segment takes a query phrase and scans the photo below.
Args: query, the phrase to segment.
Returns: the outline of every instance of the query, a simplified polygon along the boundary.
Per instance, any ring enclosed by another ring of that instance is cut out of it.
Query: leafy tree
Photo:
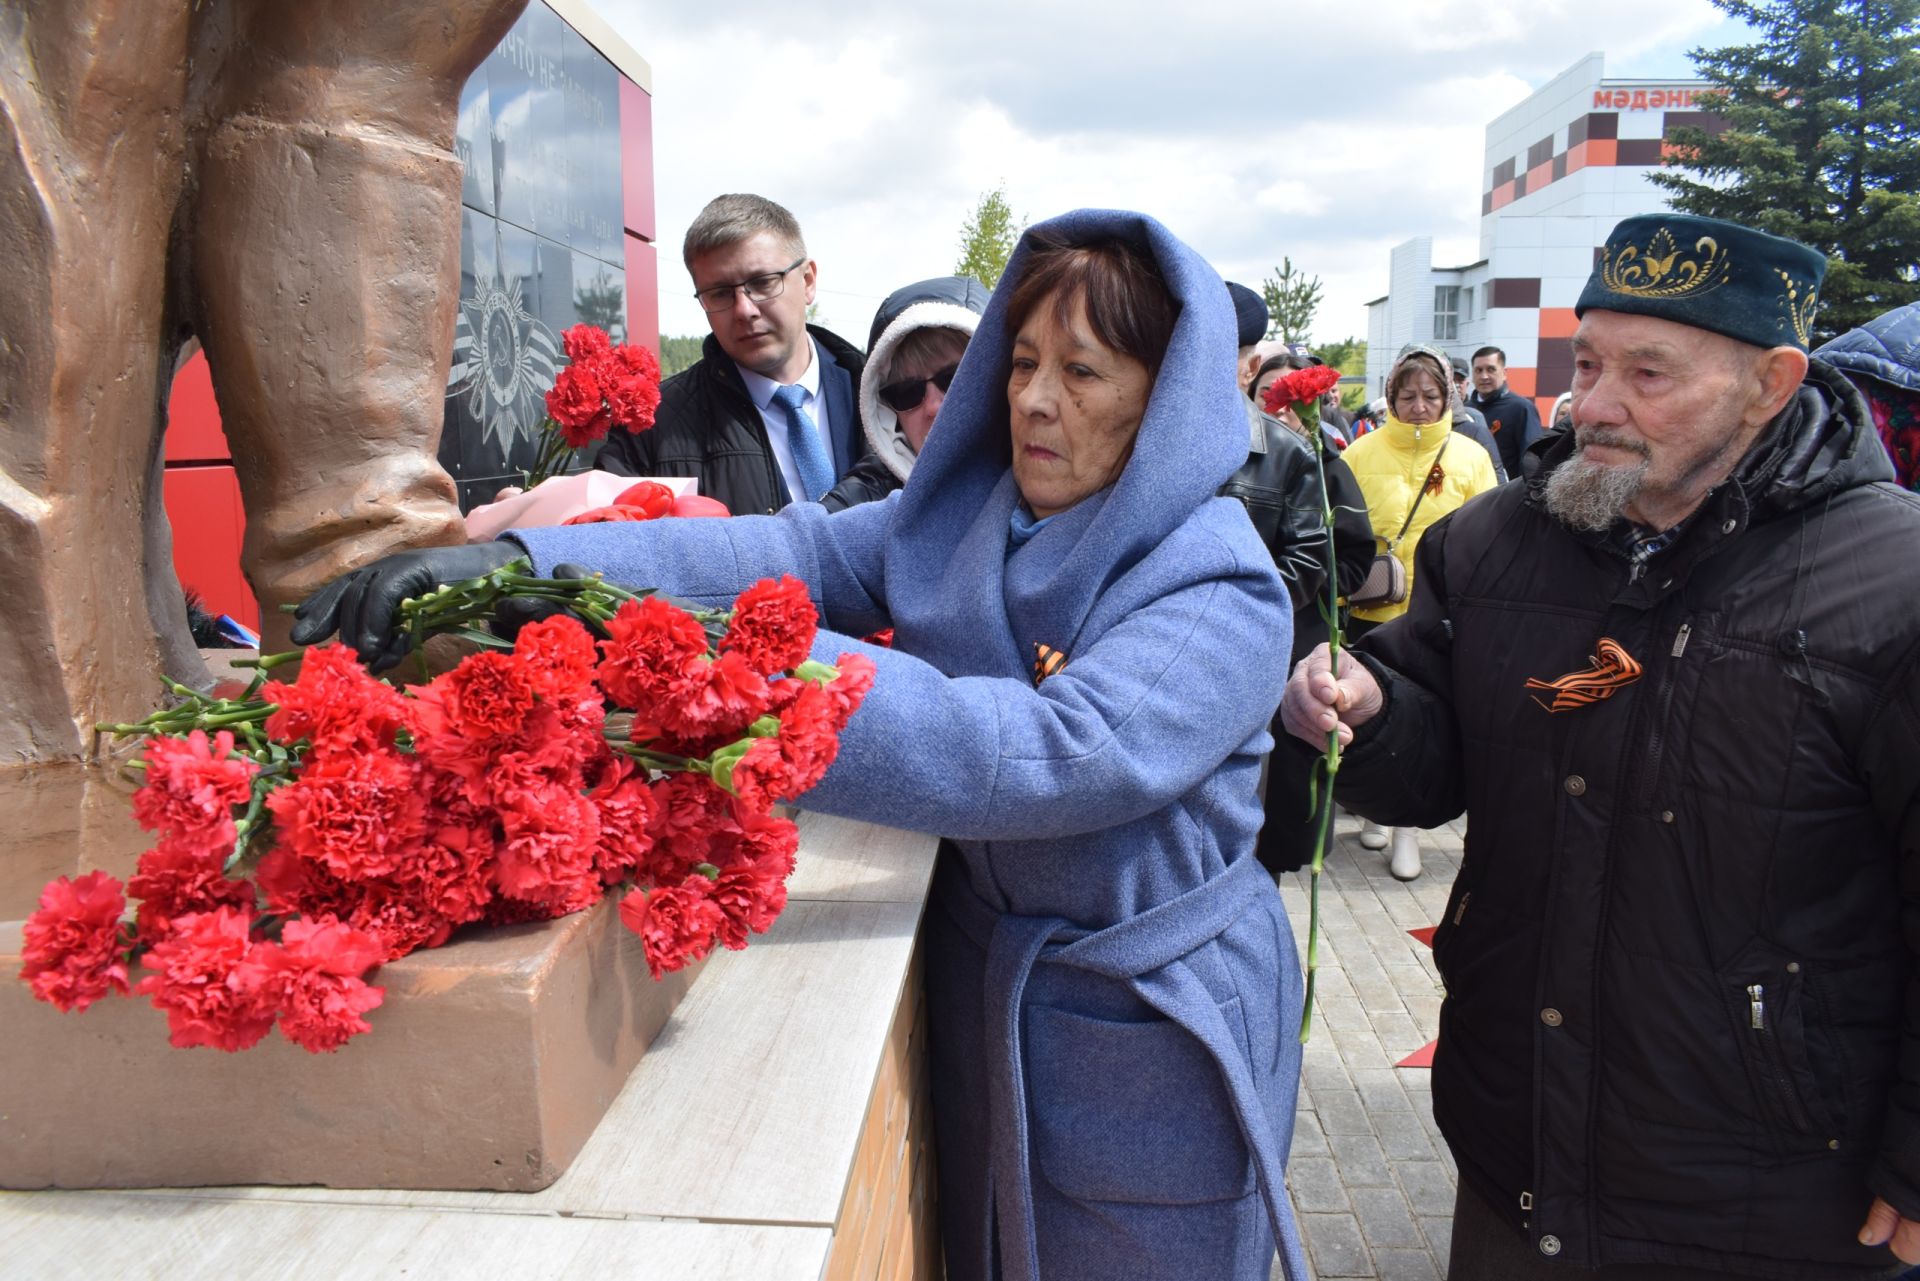
[[[991,288],[998,284],[1024,223],[1017,223],[1007,202],[1004,183],[983,195],[961,228],[960,256],[954,270],[956,275],[971,276]]]
[[[662,378],[669,377],[689,367],[701,358],[704,336],[698,335],[666,336],[661,335],[659,354]]]
[[[616,341],[625,341],[625,287],[608,272],[602,270],[592,283],[583,285],[576,290],[574,298],[575,311],[580,321],[600,328]]]
[[[1807,243],[1828,254],[1829,267],[1816,326],[1821,339],[1920,297],[1920,4],[1920,0],[1713,0],[1718,8],[1748,24],[1757,37],[1752,44],[1691,51],[1696,69],[1720,90],[1720,101],[1711,108],[1726,126],[1716,133],[1694,128],[1673,131],[1667,172],[1653,176],[1681,212],[1729,219]]]
[[[1350,337],[1335,342],[1319,344],[1314,352],[1330,366],[1337,369],[1344,375],[1354,375],[1364,378],[1367,358],[1367,343],[1363,338]],[[1366,399],[1364,384],[1343,384],[1339,389],[1342,407],[1350,410],[1358,408]]]
[[[1263,283],[1262,292],[1270,313],[1270,322],[1266,337],[1291,343],[1308,341],[1314,317],[1321,299],[1321,280],[1294,269],[1289,256]]]

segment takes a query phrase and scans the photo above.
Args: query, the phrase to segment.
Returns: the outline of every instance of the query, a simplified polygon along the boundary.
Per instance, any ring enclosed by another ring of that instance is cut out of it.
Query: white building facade
[[[1479,260],[1460,266],[1434,266],[1431,236],[1408,240],[1391,252],[1389,292],[1368,304],[1368,395],[1379,396],[1394,355],[1408,342],[1429,342],[1462,359],[1488,344],[1506,351],[1511,390],[1535,398],[1544,420],[1558,395],[1571,387],[1574,306],[1610,230],[1623,217],[1665,209],[1666,195],[1648,179],[1661,167],[1670,132],[1685,126],[1717,131],[1708,82],[1693,80],[1605,80],[1603,54],[1593,52],[1487,126],[1483,168]]]

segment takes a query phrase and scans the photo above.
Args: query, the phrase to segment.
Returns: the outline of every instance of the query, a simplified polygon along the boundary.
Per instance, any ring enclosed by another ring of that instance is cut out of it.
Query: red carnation
[[[258,950],[250,941],[252,918],[246,913],[222,906],[211,912],[184,916],[175,921],[175,932],[146,953],[145,966],[158,972],[143,979],[136,988],[167,1014],[171,1044],[179,1049],[205,1045],[232,1052],[252,1047],[272,1029],[275,1013],[271,1002],[263,999]]]
[[[694,669],[698,660],[707,650],[707,636],[699,622],[683,610],[651,595],[639,601],[624,601],[607,625],[609,639],[601,643],[603,657],[596,672],[602,689],[613,703],[636,711],[643,726],[651,727],[652,710],[660,701],[681,698],[705,673]]]
[[[257,899],[253,884],[224,876],[225,850],[204,847],[168,836],[140,856],[135,874],[126,885],[129,893],[141,900],[136,918],[139,938],[150,943],[170,934],[174,918],[191,913],[204,913],[222,905],[250,911]]]
[[[1273,382],[1264,394],[1263,407],[1270,413],[1279,413],[1283,408],[1315,401],[1339,384],[1341,376],[1340,371],[1330,366],[1320,365],[1292,371]]]
[[[589,906],[600,897],[601,884],[595,861],[599,837],[599,814],[592,801],[568,786],[556,783],[509,799],[500,812],[504,837],[494,863],[494,882],[501,894],[540,904],[564,905],[569,912]]]
[[[685,877],[698,863],[709,861],[715,839],[723,832],[737,828],[732,797],[701,774],[678,772],[669,774],[651,786],[654,812],[652,827],[653,845],[645,864],[646,879],[671,883]]]
[[[649,971],[657,979],[707,954],[715,936],[727,923],[720,907],[711,900],[711,883],[698,874],[689,876],[679,886],[633,891],[621,900],[618,911],[623,924],[640,937]]]
[[[423,836],[426,803],[415,759],[389,751],[370,751],[347,755],[317,754],[309,758],[292,782],[275,790],[267,799],[283,845],[345,879],[372,878],[390,873],[416,853]]]
[[[611,424],[611,417],[605,408],[605,390],[599,377],[598,365],[576,362],[560,371],[553,386],[544,396],[547,410],[568,445],[576,449],[603,438]]]
[[[623,777],[615,772],[589,795],[599,813],[599,832],[595,860],[603,884],[612,885],[632,877],[651,851],[654,839],[650,829],[657,805],[644,775]]]
[[[612,504],[586,510],[566,519],[562,524],[566,526],[586,525],[600,523],[618,523],[646,521],[655,518],[647,509],[634,505]]]
[[[445,728],[467,739],[480,742],[512,735],[520,729],[533,705],[536,680],[515,654],[489,649],[464,658],[458,666],[436,678],[415,697],[421,705],[437,702],[445,718]]]
[[[111,991],[128,992],[128,970],[122,946],[121,920],[126,904],[119,881],[96,870],[77,878],[61,877],[43,887],[39,907],[24,923],[21,978],[29,983],[35,997],[64,1011],[84,1009]]]
[[[384,989],[366,984],[360,976],[386,958],[384,946],[371,935],[333,920],[293,920],[283,927],[280,944],[266,943],[256,947],[247,975],[257,985],[256,998],[278,1011],[280,1032],[289,1040],[313,1053],[334,1052],[353,1035],[372,1030],[361,1016],[382,1003]]]
[[[784,575],[777,580],[761,580],[739,595],[728,631],[720,644],[720,650],[738,652],[761,676],[770,677],[796,668],[807,660],[817,629],[818,615],[803,582]]]
[[[840,674],[825,687],[835,706],[833,729],[836,734],[843,731],[872,688],[877,673],[873,660],[857,654],[842,653],[835,662]]]
[[[589,324],[581,323],[567,328],[561,335],[563,348],[570,363],[595,364],[610,355],[612,348],[611,338],[603,329]]]
[[[695,662],[690,669],[693,677],[657,704],[652,717],[660,727],[675,738],[696,743],[733,740],[765,712],[770,700],[768,685],[739,652],[729,652],[708,663]]]
[[[613,421],[631,434],[652,428],[661,397],[659,363],[650,349],[624,344],[613,350],[612,358],[602,373],[607,379],[607,400]]]
[[[544,699],[567,698],[587,692],[592,682],[597,655],[594,638],[577,619],[561,614],[528,624],[521,628],[516,638],[513,652],[523,665],[537,694]]]
[[[862,638],[865,643],[884,648],[892,648],[894,641],[895,629],[890,627],[874,632]]]
[[[785,881],[787,873],[776,858],[745,861],[721,871],[712,889],[710,897],[724,917],[720,930],[721,941],[729,949],[738,950],[747,946],[749,933],[765,933],[784,908],[787,896]]]
[[[230,847],[235,835],[232,807],[249,801],[252,778],[259,768],[252,761],[232,754],[233,734],[220,730],[211,746],[205,732],[196,729],[186,738],[156,737],[149,740],[144,753],[146,782],[133,796],[133,811],[141,826],[149,830],[165,830],[204,847]]]
[[[266,732],[276,741],[288,746],[305,737],[319,750],[357,750],[390,746],[395,730],[406,722],[406,702],[397,689],[371,676],[348,647],[335,643],[306,650],[295,684],[269,680],[261,689],[261,697],[279,708],[266,720]]]

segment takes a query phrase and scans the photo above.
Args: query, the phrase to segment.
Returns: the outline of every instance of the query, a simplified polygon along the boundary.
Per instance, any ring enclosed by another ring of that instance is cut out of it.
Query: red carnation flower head
[[[872,660],[862,655],[843,653],[837,659],[838,674],[825,688],[835,707],[833,731],[837,734],[843,731],[872,688],[876,674],[876,667]]]
[[[143,979],[136,989],[167,1014],[171,1044],[178,1048],[208,1046],[232,1052],[252,1047],[271,1030],[276,1013],[270,1001],[263,999],[258,950],[250,940],[252,915],[223,906],[211,912],[185,915],[176,921],[174,933],[147,952],[143,964],[156,972]]]
[[[359,750],[391,746],[395,730],[406,722],[406,701],[396,688],[371,676],[350,649],[338,642],[306,650],[294,684],[271,680],[262,685],[261,698],[279,708],[265,721],[268,735],[285,746],[308,738],[316,749],[334,751]]]
[[[724,652],[739,652],[754,671],[767,678],[791,670],[807,661],[817,630],[818,614],[803,582],[789,576],[759,581],[738,596],[732,620],[719,648]]]
[[[144,753],[146,782],[134,793],[133,808],[137,821],[147,830],[164,830],[206,848],[231,846],[235,836],[232,808],[249,801],[252,778],[259,768],[252,761],[232,754],[233,737],[230,731],[220,730],[211,744],[204,731],[195,730],[185,738],[157,737],[148,740]]]
[[[279,942],[257,945],[246,976],[257,985],[255,999],[277,1011],[280,1030],[287,1039],[313,1053],[334,1052],[354,1035],[372,1030],[362,1015],[381,1004],[385,989],[364,983],[362,975],[385,958],[385,946],[372,935],[331,919],[300,920],[286,922]]]
[[[678,699],[707,674],[696,669],[698,661],[707,651],[707,636],[700,623],[685,611],[653,595],[637,601],[624,601],[607,625],[609,639],[601,643],[602,658],[597,673],[600,686],[613,703],[637,712],[637,721],[651,727],[653,708],[663,701]]]
[[[1270,413],[1278,413],[1284,408],[1318,401],[1320,397],[1337,386],[1341,377],[1340,371],[1330,366],[1320,365],[1291,371],[1270,384],[1263,398],[1263,407]]]
[[[765,933],[784,908],[787,897],[785,881],[774,866],[744,861],[720,872],[710,896],[724,917],[719,939],[731,951],[747,947],[749,933]]]
[[[139,939],[151,943],[171,933],[173,919],[185,914],[206,912],[222,905],[249,911],[257,901],[253,884],[224,876],[225,851],[168,836],[139,857],[135,875],[128,881],[127,892],[141,900],[136,919]]]
[[[614,885],[633,876],[652,850],[654,837],[650,829],[656,809],[654,796],[643,775],[622,776],[620,771],[610,771],[608,777],[589,795],[599,813],[599,833],[595,861],[603,884]]]
[[[534,675],[515,654],[494,650],[484,650],[466,657],[452,670],[434,679],[417,698],[421,701],[436,700],[445,717],[445,729],[464,738],[481,743],[518,733],[533,706],[536,683]]]
[[[566,329],[561,335],[563,348],[570,363],[594,364],[610,355],[612,348],[611,338],[603,329],[589,324],[579,323]]]
[[[544,699],[553,700],[575,697],[587,692],[592,683],[597,656],[594,638],[578,620],[563,613],[522,626],[516,638],[513,652],[528,674],[535,692]]]
[[[623,923],[640,938],[648,968],[656,980],[706,955],[727,920],[711,896],[711,881],[695,873],[676,886],[632,891],[621,900],[618,912]]]
[[[652,717],[667,734],[684,741],[699,743],[733,740],[766,711],[771,697],[766,682],[740,652],[727,652],[710,662],[695,661],[690,670],[693,677],[655,705]]]
[[[501,808],[503,838],[493,865],[494,884],[501,894],[539,904],[566,904],[566,910],[579,910],[598,900],[602,886],[595,860],[600,836],[598,811],[592,801],[568,785],[553,783],[517,796]]]
[[[654,811],[652,827],[653,845],[642,868],[642,879],[662,883],[678,882],[700,863],[709,861],[715,841],[723,834],[738,829],[733,798],[703,775],[689,772],[670,773],[651,786]]]
[[[310,758],[291,782],[271,792],[266,803],[273,814],[281,843],[301,858],[315,862],[342,879],[363,879],[390,874],[417,852],[424,834],[426,802],[416,760],[391,751],[372,751],[350,755],[320,754]]]
[[[110,992],[128,993],[128,970],[122,940],[121,918],[127,905],[119,881],[97,870],[76,878],[63,876],[43,887],[38,908],[24,923],[21,978],[28,982],[35,998],[52,1004],[62,1011],[82,1010]]]
[[[605,390],[596,364],[575,363],[561,370],[545,399],[548,414],[558,426],[568,445],[577,449],[604,437],[611,424],[611,417],[605,406]]]
[[[644,347],[624,344],[613,350],[612,358],[604,372],[608,405],[613,422],[630,433],[638,433],[652,428],[661,397],[659,364],[652,351]]]

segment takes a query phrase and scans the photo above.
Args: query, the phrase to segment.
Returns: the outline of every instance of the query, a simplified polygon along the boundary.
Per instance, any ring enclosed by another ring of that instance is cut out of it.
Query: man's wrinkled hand
[[[1317,748],[1324,747],[1328,731],[1337,729],[1342,747],[1351,742],[1354,729],[1381,712],[1385,699],[1371,672],[1342,648],[1338,681],[1332,672],[1327,644],[1318,645],[1295,669],[1287,684],[1281,704],[1282,725],[1288,732]]]
[[[1860,1242],[1867,1246],[1887,1245],[1898,1259],[1909,1264],[1920,1263],[1920,1221],[1905,1218],[1885,1200],[1876,1198],[1858,1235]]]

